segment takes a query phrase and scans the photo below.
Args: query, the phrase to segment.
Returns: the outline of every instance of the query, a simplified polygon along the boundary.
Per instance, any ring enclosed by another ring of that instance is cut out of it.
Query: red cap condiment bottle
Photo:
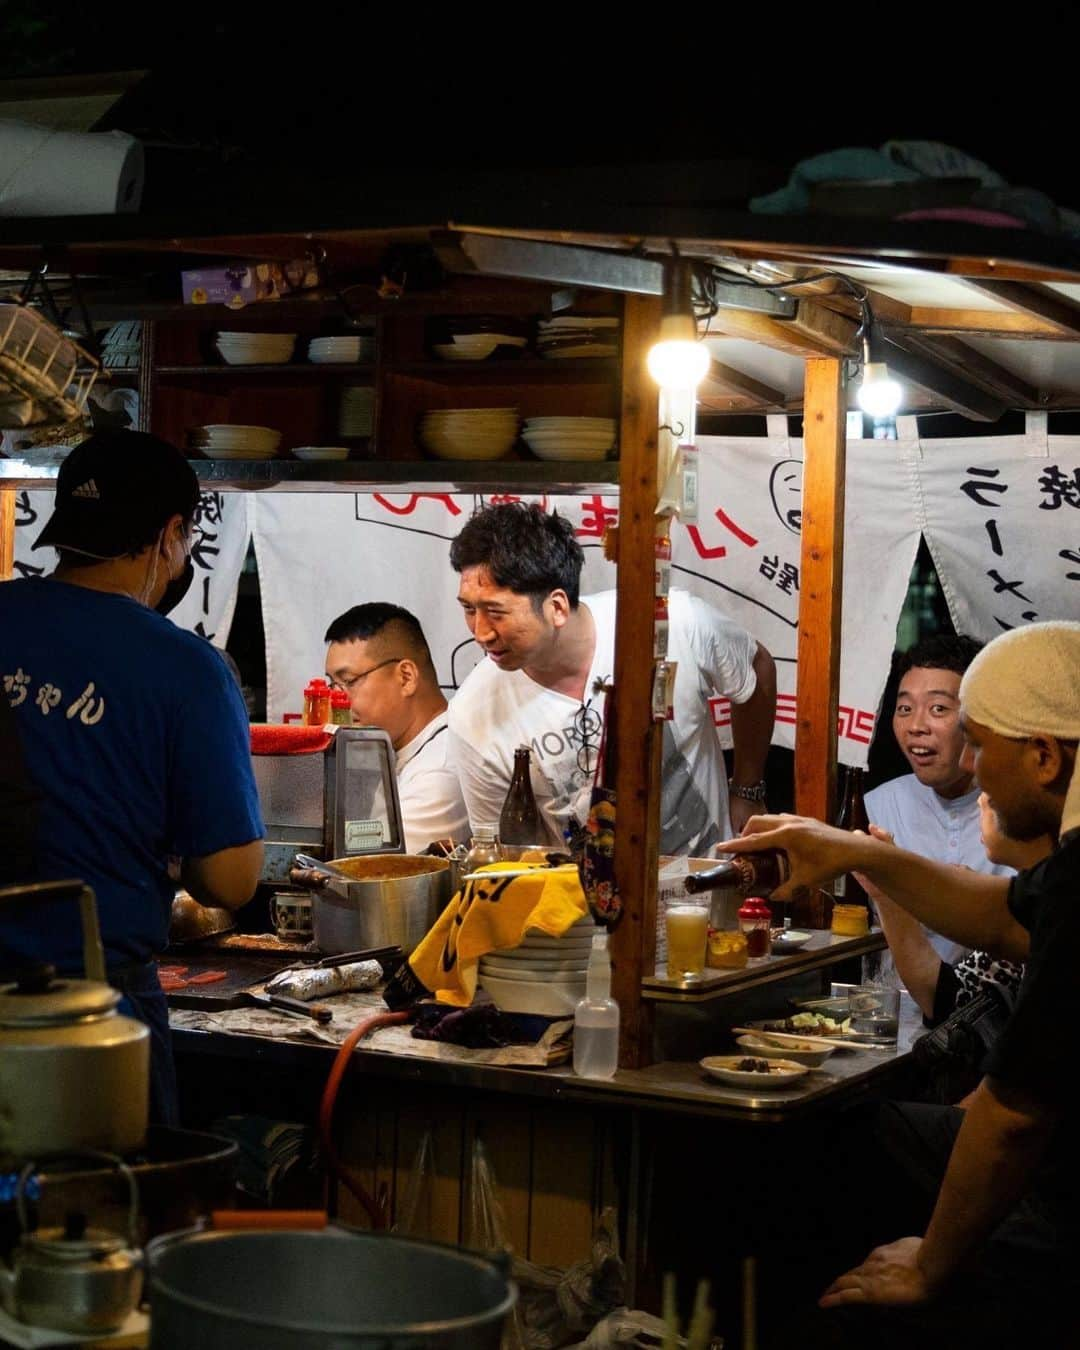
[[[303,724],[321,726],[330,722],[331,703],[330,698],[331,692],[327,682],[319,677],[310,681],[304,692]]]
[[[747,940],[747,954],[750,959],[768,956],[771,950],[771,936],[770,932],[772,919],[771,909],[763,898],[751,896],[747,898],[738,910],[739,925]]]

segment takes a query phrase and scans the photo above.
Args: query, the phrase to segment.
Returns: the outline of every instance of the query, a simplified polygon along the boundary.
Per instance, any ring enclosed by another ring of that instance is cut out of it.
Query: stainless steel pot
[[[16,1202],[23,1235],[13,1255],[12,1268],[0,1267],[0,1297],[10,1313],[25,1324],[81,1335],[96,1335],[114,1331],[122,1325],[138,1303],[142,1285],[141,1253],[136,1248],[137,1190],[131,1170],[117,1157],[93,1154],[100,1161],[107,1161],[119,1170],[128,1184],[127,1234],[123,1237],[105,1229],[86,1227],[84,1215],[71,1212],[63,1228],[31,1230],[27,1222],[24,1199],[25,1184],[37,1166],[31,1162],[20,1173],[16,1191]]]
[[[0,1161],[8,1162],[97,1148],[123,1154],[139,1147],[145,1137],[148,1115],[150,1038],[147,1026],[115,1011],[121,995],[107,984],[93,892],[79,882],[57,882],[0,890],[0,914],[6,904],[24,900],[37,904],[60,899],[80,899],[87,979],[58,978],[50,966],[27,969],[14,984],[0,985]]]
[[[504,1323],[517,1298],[504,1263],[450,1246],[339,1227],[307,1232],[186,1232],[155,1238],[147,1247],[152,1350],[331,1350],[498,1350]]]
[[[426,934],[451,897],[449,864],[445,858],[396,854],[378,854],[361,857],[338,858],[329,864],[336,874],[316,873],[314,869],[294,870],[291,879],[313,890],[313,921],[315,945],[327,955],[397,944],[407,957]]]

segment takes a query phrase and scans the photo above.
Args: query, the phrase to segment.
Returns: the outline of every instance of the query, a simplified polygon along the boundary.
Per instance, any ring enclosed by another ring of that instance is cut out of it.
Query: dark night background
[[[511,171],[523,197],[529,191],[528,170],[603,164],[650,167],[656,193],[673,199],[682,190],[736,209],[750,196],[780,186],[800,157],[845,145],[877,146],[889,138],[942,140],[981,158],[1013,184],[1039,188],[1063,205],[1080,207],[1075,169],[1076,19],[1071,7],[1026,4],[1003,13],[969,5],[953,16],[947,4],[809,10],[513,4],[294,6],[189,3],[180,7],[10,0],[0,8],[0,79],[23,79],[144,68],[151,74],[105,121],[144,137],[151,149],[144,212],[166,208],[197,195],[219,203],[299,200],[342,183],[355,194],[368,170]],[[716,169],[700,179],[663,165],[711,161]]]

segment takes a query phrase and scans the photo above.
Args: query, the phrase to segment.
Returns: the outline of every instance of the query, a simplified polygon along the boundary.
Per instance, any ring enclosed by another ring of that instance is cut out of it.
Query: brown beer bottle
[[[838,828],[851,831],[858,830],[869,833],[869,822],[864,801],[863,788],[864,771],[860,768],[847,767],[844,772],[844,791],[842,803],[835,822]],[[836,878],[832,884],[834,900],[837,904],[860,905],[871,911],[870,902],[865,890],[853,874],[847,873]]]
[[[541,825],[539,812],[531,784],[530,769],[531,752],[529,746],[519,746],[514,753],[514,767],[511,782],[500,814],[498,835],[501,845],[510,847],[539,845],[545,840],[546,834]]]
[[[751,854],[735,854],[707,869],[689,874],[684,881],[685,891],[692,894],[706,891],[729,890],[745,896],[768,896],[788,879],[790,870],[786,853],[778,849],[768,849]]]

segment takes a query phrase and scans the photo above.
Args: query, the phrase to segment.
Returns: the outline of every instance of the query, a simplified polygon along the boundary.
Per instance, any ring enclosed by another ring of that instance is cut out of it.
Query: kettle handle
[[[59,880],[11,886],[0,888],[0,909],[5,904],[40,904],[45,902],[77,899],[79,903],[83,942],[83,955],[85,975],[88,980],[105,982],[107,977],[96,902],[94,891],[79,879]]]
[[[127,1183],[129,1196],[128,1223],[128,1244],[132,1251],[136,1249],[138,1238],[137,1224],[138,1212],[138,1191],[136,1179],[132,1170],[119,1156],[103,1151],[87,1149],[72,1152],[61,1156],[79,1159],[89,1159],[110,1164],[123,1176]],[[24,1192],[26,1184],[38,1166],[37,1162],[31,1161],[24,1165],[18,1176],[14,1197],[21,1233],[28,1233],[33,1231],[28,1224]]]

